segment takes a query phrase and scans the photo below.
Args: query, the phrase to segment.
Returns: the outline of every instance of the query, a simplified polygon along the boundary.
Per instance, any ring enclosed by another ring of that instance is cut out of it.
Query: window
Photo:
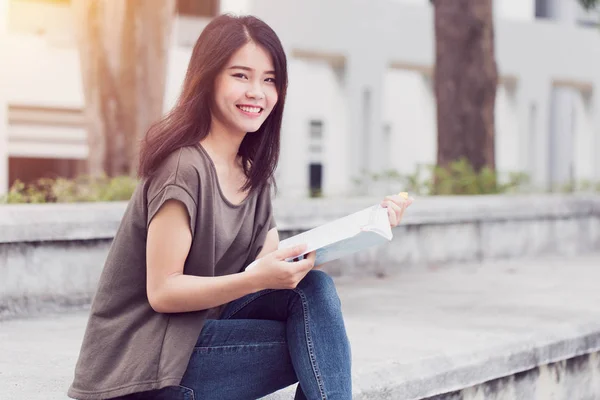
[[[322,149],[321,145],[316,144],[312,144],[310,145],[309,146],[309,152],[312,154],[318,154],[322,152]]]
[[[382,147],[383,155],[383,170],[392,170],[391,158],[392,150],[392,128],[390,123],[385,123],[383,127],[383,149]]]
[[[322,197],[322,180],[323,168],[322,164],[318,163],[311,163],[309,166],[309,193],[310,197]]]
[[[313,139],[317,139],[317,140],[322,138],[322,133],[323,125],[322,121],[317,120],[313,120],[311,121],[310,122],[310,138]]]
[[[323,135],[323,121],[319,120],[311,120],[309,124],[308,146],[309,174],[309,197],[322,197],[323,166]]]
[[[550,6],[548,2],[548,0],[535,0],[535,14],[536,18],[551,18],[550,11]]]
[[[323,120],[311,120],[309,124],[308,148],[308,152],[310,161],[321,162],[321,155],[323,152],[323,141],[324,137],[323,132]]]

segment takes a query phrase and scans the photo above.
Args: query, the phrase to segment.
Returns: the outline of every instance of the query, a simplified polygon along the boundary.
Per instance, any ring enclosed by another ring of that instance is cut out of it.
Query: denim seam
[[[194,390],[186,386],[180,384],[179,386],[184,389],[186,389],[186,391],[184,393],[184,398],[185,396],[187,400],[195,400],[195,394]]]
[[[277,345],[287,345],[287,342],[261,342],[263,343],[253,344],[234,345],[212,346],[196,346],[195,345],[194,350],[199,349],[215,349],[238,348],[253,348]]]
[[[275,291],[275,289],[270,289],[262,292],[256,296],[254,296],[251,298],[247,300],[235,309],[228,317],[223,319],[231,319],[234,315],[240,311],[249,304],[254,301],[267,294],[269,294]]]
[[[303,292],[297,289],[293,289],[294,292],[298,294],[301,300],[305,327],[305,333],[310,362],[318,385],[321,396],[321,400],[327,400],[327,397],[325,393],[324,384],[318,367],[316,362],[316,358],[309,325],[308,308],[306,298]],[[259,298],[265,295],[277,291],[274,289],[270,289],[262,292],[256,296],[249,299],[243,303],[238,307],[225,319],[229,319],[250,303]]]
[[[293,289],[300,297],[302,306],[305,328],[306,341],[309,354],[309,357],[315,378],[317,382],[320,392],[322,400],[326,400],[327,398],[324,388],[324,384],[317,364],[316,359],[312,338],[310,333],[309,312],[305,295],[302,291],[297,289]]]

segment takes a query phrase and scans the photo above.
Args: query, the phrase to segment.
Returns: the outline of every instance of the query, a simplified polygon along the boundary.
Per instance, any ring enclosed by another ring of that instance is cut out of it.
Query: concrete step
[[[324,268],[332,275],[360,280],[364,277],[393,275],[403,268],[420,266],[425,268],[456,263],[548,256],[575,256],[600,250],[600,195],[582,194],[578,195],[452,196],[436,196],[420,198],[410,208],[402,224],[394,229],[394,238],[391,243],[365,250],[327,264]],[[9,205],[0,208],[0,320],[25,316],[30,313],[53,311],[89,303],[93,295],[114,235],[117,230],[127,203],[115,203],[43,204]],[[380,202],[378,198],[357,198],[339,199],[328,198],[288,201],[281,199],[275,203],[277,223],[281,239]]]
[[[354,394],[355,399],[428,399],[484,399],[571,400],[600,398],[600,289],[600,254],[582,257],[538,259],[462,265],[428,270],[405,270],[393,277],[356,280],[339,278],[337,284],[343,304],[348,331],[352,345]],[[87,316],[86,312],[78,312],[0,322],[0,399],[63,399],[71,379]],[[271,399],[291,398],[293,387],[267,397]]]

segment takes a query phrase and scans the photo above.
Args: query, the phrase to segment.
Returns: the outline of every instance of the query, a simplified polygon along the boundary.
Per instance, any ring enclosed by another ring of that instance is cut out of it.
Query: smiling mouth
[[[261,114],[263,110],[261,107],[242,106],[238,105],[239,106],[235,106],[239,109],[244,113],[248,115],[257,116]]]

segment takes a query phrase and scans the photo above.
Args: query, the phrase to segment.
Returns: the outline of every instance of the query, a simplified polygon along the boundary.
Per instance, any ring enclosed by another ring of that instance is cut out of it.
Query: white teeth
[[[246,112],[253,113],[259,113],[261,109],[260,107],[252,107],[238,106],[240,109]]]

